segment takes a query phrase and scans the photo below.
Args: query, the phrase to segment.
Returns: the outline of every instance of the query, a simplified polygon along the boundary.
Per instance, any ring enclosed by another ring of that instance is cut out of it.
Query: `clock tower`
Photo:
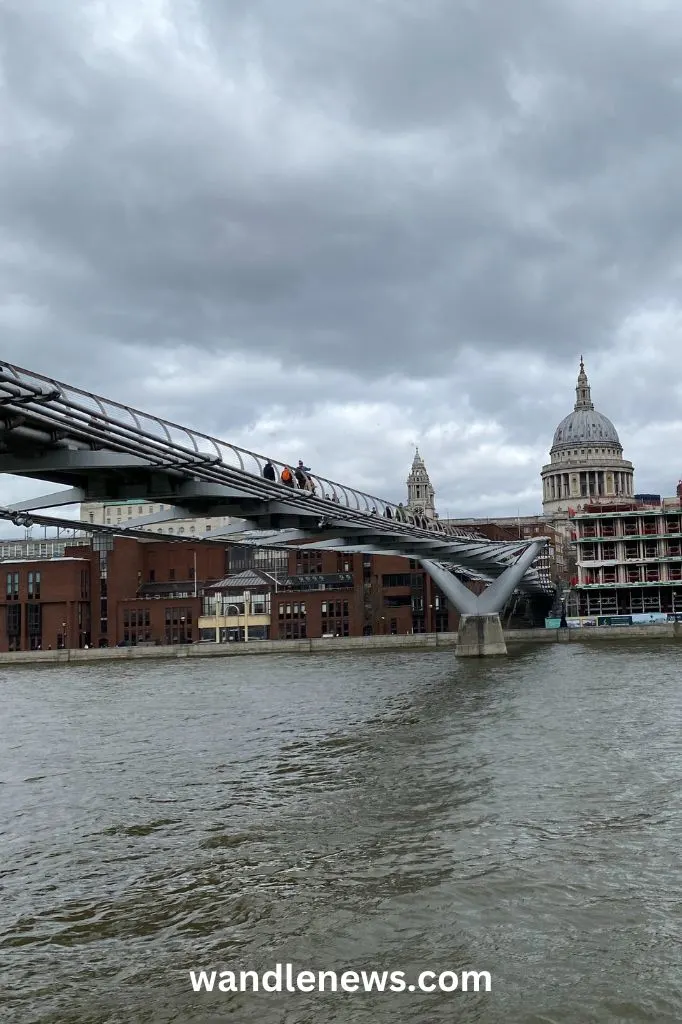
[[[424,462],[417,448],[416,450],[410,473],[407,479],[408,498],[406,507],[409,512],[423,516],[429,519],[436,519],[435,502],[435,493],[430,481]]]

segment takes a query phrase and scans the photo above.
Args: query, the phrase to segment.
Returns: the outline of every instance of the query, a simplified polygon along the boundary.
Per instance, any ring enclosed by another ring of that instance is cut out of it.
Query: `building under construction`
[[[682,481],[675,497],[662,499],[660,495],[636,495],[634,499],[615,506],[585,505],[581,511],[572,514],[571,538],[576,548],[577,577],[573,579],[568,611],[569,615],[585,616],[682,615]]]

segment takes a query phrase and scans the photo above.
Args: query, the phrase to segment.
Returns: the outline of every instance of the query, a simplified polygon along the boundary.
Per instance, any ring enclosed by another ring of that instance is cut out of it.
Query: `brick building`
[[[261,551],[211,542],[177,542],[157,539],[143,540],[95,534],[85,543],[67,548],[64,558],[5,561],[4,609],[0,613],[0,650],[24,650],[42,648],[189,643],[203,639],[244,639],[250,625],[252,639],[379,635],[456,631],[460,616],[417,563],[407,558],[300,549],[292,552]]]
[[[330,552],[303,547],[289,553],[286,566],[276,581],[253,566],[244,568],[244,548],[240,557],[240,571],[227,577],[205,592],[203,614],[199,622],[202,639],[252,638],[297,639],[326,636],[403,635],[411,633],[456,631],[460,616],[417,563],[404,557]]]
[[[197,622],[201,609],[201,594],[204,587],[224,576],[228,566],[225,546],[207,543],[149,542],[95,534],[88,545],[66,548],[66,556],[41,560],[9,560],[1,563],[5,577],[4,608],[0,614],[0,650],[20,650],[93,646],[114,646],[118,643],[170,643],[189,642],[197,638]]]
[[[90,597],[90,560],[82,557],[59,557],[43,560],[15,560],[3,562],[5,578],[3,611],[0,623],[0,649],[5,651],[82,646],[89,641],[91,608]]]

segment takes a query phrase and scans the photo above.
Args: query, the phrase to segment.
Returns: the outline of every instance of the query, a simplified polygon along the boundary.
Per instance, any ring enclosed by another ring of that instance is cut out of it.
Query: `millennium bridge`
[[[278,481],[286,462],[262,455],[5,362],[0,363],[0,472],[58,485],[59,490],[0,509],[0,517],[26,523],[29,517],[43,524],[150,537],[138,528],[179,518],[228,516],[233,520],[227,528],[192,538],[230,541],[262,547],[295,548],[304,545],[317,549],[397,555],[417,560],[461,615],[457,648],[459,657],[507,653],[500,616],[512,595],[519,592],[551,601],[555,593],[552,581],[534,564],[548,542],[547,537],[515,542],[496,542],[471,529],[464,529],[416,516],[398,504],[309,472],[315,491],[289,487]],[[108,502],[136,500],[168,506],[163,511],[135,518],[135,528],[97,526],[40,512],[90,501]],[[278,480],[265,479],[263,471],[268,461],[275,468]],[[465,582],[476,579],[485,589],[475,595]]]

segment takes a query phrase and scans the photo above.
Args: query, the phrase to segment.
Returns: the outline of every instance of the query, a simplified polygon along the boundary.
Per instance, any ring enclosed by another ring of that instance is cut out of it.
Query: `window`
[[[322,634],[330,633],[336,636],[350,636],[349,611],[349,602],[340,600],[330,600],[321,603],[321,630]]]
[[[251,613],[254,615],[261,615],[268,614],[270,610],[270,595],[266,593],[252,593],[251,598]],[[305,616],[305,605],[301,603],[301,614]]]
[[[279,639],[307,639],[306,606],[304,602],[294,602],[290,604],[279,604],[278,608],[279,630]]]
[[[21,639],[21,605],[9,605],[6,609],[6,630],[9,650],[19,650]]]
[[[39,604],[27,604],[27,628],[29,645],[29,649],[33,650],[40,649],[42,645],[42,606]]]
[[[31,601],[32,599],[40,600],[40,588],[41,576],[40,572],[28,572],[28,597]]]
[[[154,569],[150,569],[148,573],[148,576],[149,582],[155,582],[155,571]]]
[[[9,572],[7,575],[7,600],[10,601],[19,599],[19,572]]]
[[[382,574],[382,586],[386,588],[395,587],[409,587],[411,584],[412,578],[410,573],[404,573],[400,574]]]
[[[307,574],[322,573],[322,555],[319,551],[303,549],[299,548],[296,552],[296,574]]]
[[[174,582],[175,578],[175,569],[170,569],[169,572],[169,580]]]
[[[131,608],[123,610],[123,640],[134,645],[144,641],[148,642],[152,639],[150,627],[150,612],[149,608]]]
[[[165,644],[191,643],[192,638],[192,613],[190,608],[186,607],[166,607],[165,612]]]

